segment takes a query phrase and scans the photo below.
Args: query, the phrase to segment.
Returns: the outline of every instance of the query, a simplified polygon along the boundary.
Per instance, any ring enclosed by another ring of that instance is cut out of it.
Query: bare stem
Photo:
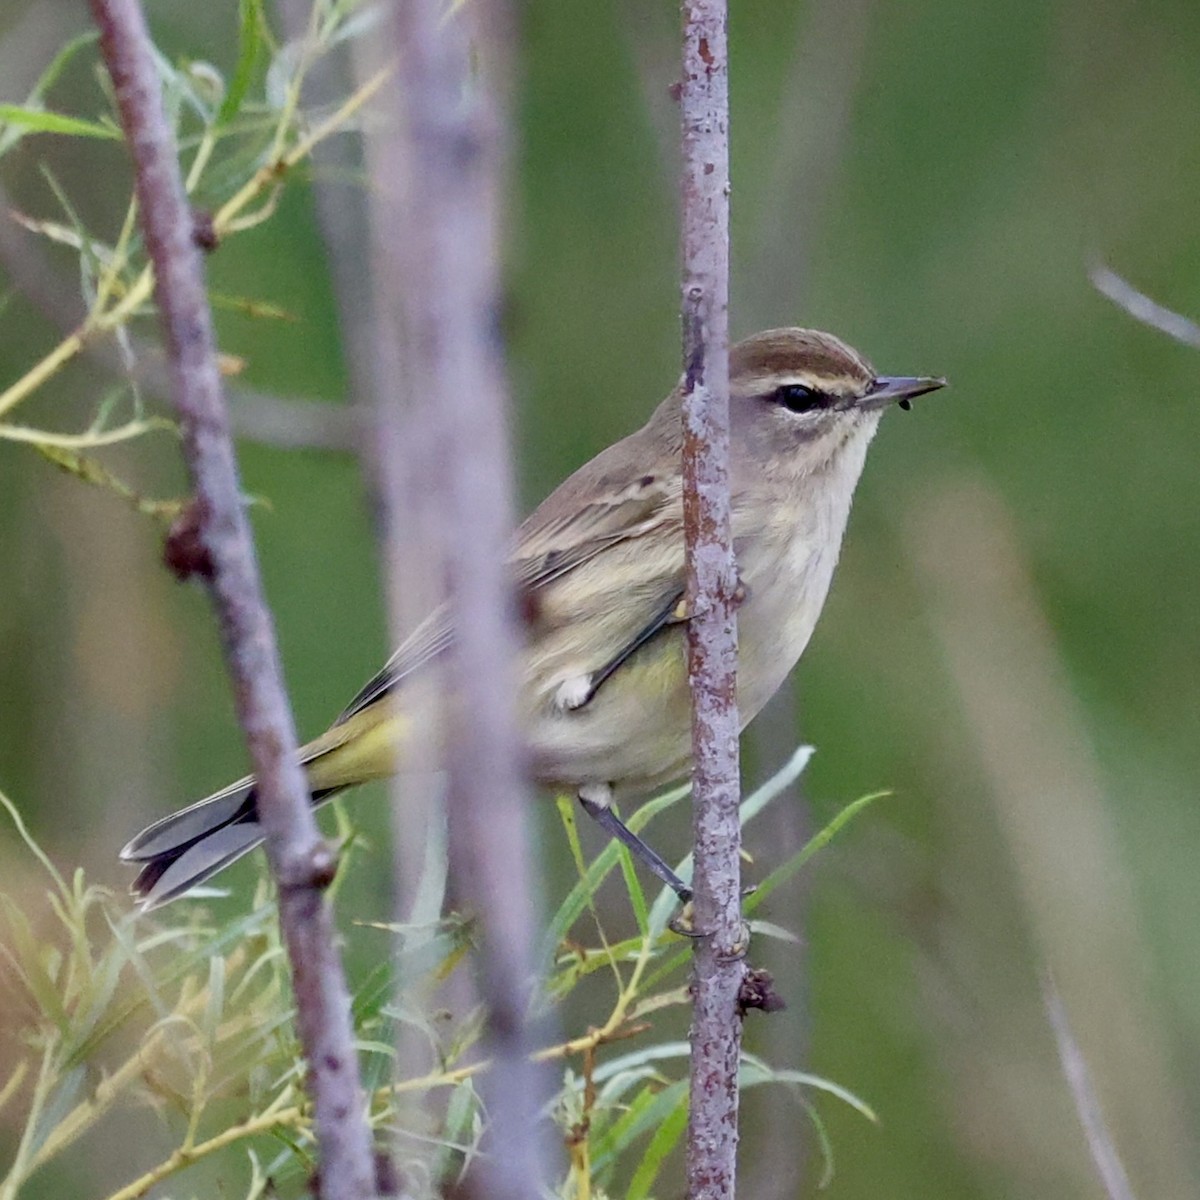
[[[1138,290],[1102,262],[1096,261],[1089,268],[1089,278],[1095,288],[1137,321],[1163,332],[1184,345],[1200,349],[1200,324],[1160,304]]]
[[[155,274],[155,292],[166,340],[173,396],[182,427],[184,452],[195,491],[200,547],[195,568],[209,580],[234,685],[237,708],[257,777],[257,801],[271,867],[278,882],[280,919],[292,966],[300,1038],[307,1058],[321,1166],[320,1193],[325,1200],[358,1200],[375,1195],[373,1157],[353,1038],[348,990],[335,945],[332,918],[321,892],[334,874],[330,851],[321,839],[312,814],[272,624],[263,595],[250,528],[246,518],[217,363],[211,314],[173,135],[166,120],[154,52],[138,0],[90,0],[133,160],[140,218]]]
[[[1062,1070],[1083,1129],[1092,1161],[1109,1200],[1135,1200],[1134,1193],[1102,1111],[1085,1057],[1073,1031],[1065,1005],[1049,972],[1044,972],[1042,980],[1043,1003],[1055,1038]]]
[[[745,929],[740,910],[739,727],[736,693],[737,638],[736,621],[737,572],[732,548],[729,479],[728,300],[729,193],[727,16],[725,0],[683,0],[683,65],[681,95],[683,152],[683,465],[688,594],[693,613],[688,625],[689,676],[693,700],[694,919],[699,932],[694,961],[690,1105],[687,1156],[688,1195],[693,1200],[715,1200],[734,1196],[741,1027],[738,994],[744,977]]]
[[[391,235],[397,244],[399,281],[404,290],[397,303],[412,421],[401,432],[386,414],[384,470],[408,472],[407,491],[392,508],[428,532],[431,578],[444,581],[455,637],[447,658],[444,735],[451,883],[456,896],[478,915],[482,932],[478,966],[488,1017],[485,1051],[494,1061],[485,1089],[492,1153],[476,1161],[468,1192],[495,1200],[523,1200],[539,1194],[545,1177],[537,1124],[542,1100],[526,1020],[533,967],[535,873],[529,845],[526,784],[515,702],[517,640],[507,558],[514,523],[508,432],[508,401],[502,341],[499,217],[507,126],[502,81],[509,15],[503,0],[480,0],[447,13],[441,0],[411,0],[396,7],[392,25],[398,60],[398,138],[395,176],[381,182],[394,201]],[[392,587],[398,592],[416,564],[402,560],[410,538],[392,522]]]

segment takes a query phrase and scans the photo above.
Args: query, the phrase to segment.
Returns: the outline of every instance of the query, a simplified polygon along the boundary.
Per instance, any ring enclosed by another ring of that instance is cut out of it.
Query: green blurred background
[[[796,322],[837,331],[890,373],[945,373],[953,388],[886,422],[870,460],[825,618],[788,695],[748,741],[746,784],[760,781],[803,739],[820,750],[795,800],[749,834],[753,879],[858,794],[891,788],[767,915],[800,934],[798,946],[762,946],[792,1006],[749,1027],[752,1049],[844,1083],[879,1111],[879,1126],[821,1100],[837,1159],[830,1197],[1101,1197],[1044,1011],[1042,972],[1054,976],[1137,1195],[1162,1199],[1200,1194],[1200,805],[1200,355],[1133,321],[1090,286],[1087,267],[1099,257],[1169,307],[1200,316],[1200,9],[1193,0],[958,3],[953,0],[732,0],[734,333]],[[510,256],[514,433],[525,509],[583,459],[642,420],[678,371],[674,6],[654,0],[538,0],[523,7]],[[139,824],[240,774],[244,765],[207,600],[161,569],[159,529],[112,498],[56,472],[32,453],[0,442],[0,779],[58,862],[122,886],[116,850]],[[319,731],[387,650],[368,498],[352,456],[241,445],[260,549],[301,730]],[[221,314],[222,348],[249,361],[243,382],[272,393],[343,404],[350,376],[311,190],[289,187],[277,218],[211,257],[213,288],[284,305],[295,323]],[[59,215],[37,164],[48,161],[95,230],[115,233],[129,181],[119,146],[31,138],[0,164],[0,183],[24,212]],[[743,1194],[780,1200],[814,1194],[821,1168],[801,1109],[765,1092],[745,1102]],[[0,102],[20,102],[57,47],[87,24],[81,5],[7,0],[0,12]],[[165,53],[230,66],[235,54],[236,4],[156,0],[149,6]],[[54,329],[17,294],[0,313],[0,384],[14,378],[55,342]],[[61,429],[78,423],[110,380],[86,363],[63,374],[21,414]],[[163,435],[105,459],[149,495],[177,495],[184,486],[172,439]],[[386,915],[383,804],[358,806],[379,846],[347,895],[345,912]],[[93,116],[100,110],[90,68],[78,68],[54,95],[55,108]],[[543,806],[545,855],[559,864],[546,895],[560,896],[572,877],[560,830]],[[102,1159],[46,1183],[84,1196],[114,1168]],[[3,831],[0,858],[13,880],[27,868]],[[78,267],[65,251],[49,258],[68,285]],[[658,834],[675,851],[686,843],[682,822]],[[356,962],[380,951],[356,941]]]

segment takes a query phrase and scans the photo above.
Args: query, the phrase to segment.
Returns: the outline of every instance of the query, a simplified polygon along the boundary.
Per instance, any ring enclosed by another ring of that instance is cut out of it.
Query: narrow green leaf
[[[121,137],[120,131],[113,126],[53,112],[15,104],[0,104],[0,122],[20,128],[30,133],[45,133],[115,140]]]
[[[124,942],[132,965],[145,969],[143,980],[149,980],[146,993],[131,1000],[109,1015],[88,1040],[76,1051],[75,1060],[81,1059],[170,986],[178,982],[214,955],[225,955],[234,946],[249,942],[262,935],[268,919],[273,919],[274,905],[267,905],[252,910],[222,927],[210,936],[181,937],[181,933],[192,934],[197,931],[163,930],[153,927],[153,932],[142,941],[134,943],[130,930],[149,923],[137,913],[126,913],[119,922],[109,919],[109,926],[115,937]],[[181,942],[180,950],[151,972],[141,960],[141,955],[164,940]],[[270,954],[277,959],[282,952],[273,947]]]
[[[71,1033],[71,1040],[65,1052],[68,1058],[73,1051],[73,1044],[88,1038],[109,1009],[126,962],[120,947],[111,945],[90,977],[90,1002],[81,1014],[77,1014]]]
[[[796,1099],[808,1116],[817,1138],[822,1160],[822,1171],[817,1184],[819,1189],[824,1190],[832,1183],[834,1176],[834,1157],[833,1144],[823,1119],[814,1105],[802,1096],[797,1096]]]
[[[609,944],[604,948],[588,948],[586,959],[573,951],[566,951],[556,956],[557,971],[547,979],[545,990],[549,995],[559,997],[565,996],[585,977],[597,971],[610,968],[613,964],[635,961],[641,954],[646,939],[639,933],[619,942]],[[657,959],[667,950],[679,944],[679,939],[673,935],[661,935],[655,945],[650,958]],[[643,994],[648,990],[644,985],[639,991]]]
[[[619,859],[624,880],[639,932],[643,938],[648,937],[648,909],[645,895],[629,850],[625,845],[619,845]]]
[[[597,1091],[597,1111],[615,1111],[619,1106],[624,1104],[624,1097],[635,1088],[644,1087],[647,1083],[654,1084],[654,1091],[670,1082],[656,1065],[648,1064],[637,1068],[622,1071],[605,1082]],[[594,1121],[593,1128],[598,1128]]]
[[[847,805],[841,810],[793,856],[770,873],[747,898],[743,907],[746,914],[754,911],[772,892],[793,875],[819,851],[829,844],[845,826],[875,801],[890,795],[890,791],[881,791],[861,797]]]
[[[226,960],[220,956],[213,956],[209,961],[209,970],[207,992],[205,1007],[201,1022],[201,1027],[210,1046],[215,1046],[218,1039],[218,1031],[225,1009]]]
[[[94,43],[98,38],[98,31],[92,30],[78,35],[67,42],[57,53],[43,72],[31,92],[27,102],[39,101],[57,81],[71,61],[81,49]]]
[[[69,1021],[61,1002],[59,984],[43,963],[42,950],[24,913],[10,897],[0,894],[0,902],[6,913],[6,932],[9,945],[0,945],[0,957],[8,960],[12,974],[22,983],[32,1002],[43,1016],[61,1031],[68,1027]]]
[[[39,163],[40,170],[67,217],[78,239],[84,267],[83,278],[84,298],[90,309],[94,299],[93,283],[102,276],[104,269],[103,256],[98,250],[64,188],[47,163]]]
[[[371,970],[356,991],[352,999],[352,1019],[357,1028],[370,1020],[374,1020],[379,1018],[385,1005],[393,993],[394,985],[390,963],[385,961],[378,964]]]
[[[634,1173],[627,1194],[627,1200],[646,1200],[663,1164],[680,1139],[687,1124],[689,1109],[686,1092],[680,1096],[675,1106],[661,1123],[651,1139],[643,1156]]]
[[[642,988],[643,993],[652,992],[660,982],[667,978],[691,959],[692,951],[689,939],[673,939],[672,944],[679,944],[679,948],[663,958],[661,964],[644,978]]]
[[[771,777],[742,802],[739,813],[741,823],[745,825],[765,809],[768,804],[784,792],[804,771],[815,752],[814,746],[802,745],[796,749],[786,763]]]
[[[759,919],[749,922],[752,934],[783,941],[796,945],[802,944],[802,939],[790,930],[771,922]]]
[[[621,1155],[637,1137],[651,1129],[656,1129],[687,1095],[688,1080],[682,1079],[665,1086],[661,1091],[649,1092],[653,1098],[647,1103],[637,1105],[631,1112],[624,1115],[605,1136],[595,1141],[592,1148],[593,1169],[598,1175],[604,1173]]]
[[[72,39],[57,53],[36,83],[26,99],[24,108],[33,111],[42,111],[42,99],[58,79],[79,50],[95,41],[98,35],[95,31],[89,31]],[[0,158],[30,132],[26,127],[11,123],[6,129],[0,130]]]
[[[264,48],[263,36],[264,16],[260,0],[239,0],[239,54],[233,75],[216,118],[216,126],[224,126],[239,113],[249,89]]]
[[[4,793],[0,791],[0,806],[6,810],[15,827],[20,838],[51,877],[60,893],[67,894],[69,889],[62,876],[28,830],[20,813],[16,806]]]
[[[468,1082],[454,1088],[450,1096],[443,1125],[443,1140],[433,1163],[432,1177],[444,1183],[451,1182],[461,1168],[464,1157],[468,1158],[477,1146],[479,1126],[478,1118],[479,1112],[478,1099],[473,1087]]]
[[[543,944],[543,960],[548,968],[561,944],[590,903],[596,892],[609,874],[619,863],[620,844],[614,840],[609,842],[590,864],[586,866],[579,837],[573,801],[568,796],[558,796],[557,803],[572,855],[581,876],[553,916]],[[637,810],[629,824],[637,832],[659,811],[680,799],[687,791],[678,789],[650,801]]]
[[[746,826],[791,785],[805,769],[815,751],[812,746],[805,745],[797,748],[786,763],[770,778],[741,803],[739,810],[739,821],[742,827]],[[650,929],[652,936],[656,936],[666,927],[677,904],[677,899],[669,889],[664,887],[657,897],[650,914]],[[692,858],[690,852],[678,866],[677,873],[686,880],[691,878]]]
[[[30,1160],[34,1160],[47,1139],[64,1120],[80,1099],[87,1076],[86,1066],[81,1065],[62,1073],[45,1107],[39,1115],[29,1145]]]
[[[743,1054],[739,1072],[739,1082],[742,1087],[750,1087],[770,1083],[786,1085],[790,1088],[804,1088],[825,1092],[836,1097],[873,1123],[878,1123],[878,1116],[868,1104],[844,1086],[820,1076],[792,1069],[774,1068],[755,1056]]]
[[[687,1059],[691,1053],[689,1043],[685,1041],[672,1041],[644,1047],[609,1060],[597,1068],[593,1077],[596,1083],[601,1083],[622,1071],[641,1067],[651,1062],[673,1059]]]

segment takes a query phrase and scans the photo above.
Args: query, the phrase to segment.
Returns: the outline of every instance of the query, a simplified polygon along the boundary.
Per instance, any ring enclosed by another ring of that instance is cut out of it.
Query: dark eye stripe
[[[793,383],[779,387],[772,394],[772,399],[795,414],[812,411],[828,406],[830,399],[826,394],[802,384]]]

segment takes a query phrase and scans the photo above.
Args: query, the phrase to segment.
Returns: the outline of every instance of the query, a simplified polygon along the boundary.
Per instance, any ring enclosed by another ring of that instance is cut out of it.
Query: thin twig
[[[232,233],[255,226],[268,216],[280,188],[280,178],[290,169],[306,158],[318,144],[342,129],[382,88],[389,74],[385,68],[363,84],[331,114],[298,139],[286,152],[262,167],[210,218],[207,236],[219,240]],[[99,285],[97,302],[82,323],[15,382],[0,392],[0,417],[18,405],[86,349],[91,339],[122,328],[154,294],[153,265],[144,266],[131,280],[121,282],[119,299],[110,304],[112,290],[126,262],[123,255],[121,261],[112,264]],[[240,215],[265,194],[268,198],[255,213]]]
[[[238,1142],[287,1129],[302,1130],[308,1126],[307,1106],[287,1104],[279,1099],[262,1112],[257,1113],[205,1140],[178,1147],[159,1164],[108,1196],[106,1200],[137,1200],[158,1184],[197,1162]],[[598,1048],[638,1036],[651,1028],[648,1024],[631,1021],[628,1014],[630,995],[624,992],[606,1022],[584,1035],[536,1050],[529,1056],[533,1063],[552,1062],[589,1054]],[[477,1059],[459,1067],[439,1069],[414,1078],[406,1078],[375,1090],[375,1100],[384,1105],[399,1096],[453,1088],[463,1082],[494,1070],[496,1065],[489,1059]],[[26,1070],[24,1062],[13,1077],[19,1084]],[[139,1062],[145,1057],[144,1049],[133,1060]],[[43,1150],[38,1157],[43,1160],[49,1157]]]
[[[357,452],[365,439],[362,414],[354,405],[280,395],[238,385],[228,385],[231,427],[236,437],[279,449],[313,450],[348,453]],[[152,383],[155,377],[151,366],[149,376]]]
[[[387,444],[386,467],[399,470],[402,457],[421,477],[404,501],[432,533],[433,578],[445,579],[455,639],[448,657],[443,706],[451,882],[457,896],[478,914],[482,931],[478,968],[488,1015],[484,1050],[495,1061],[484,1096],[495,1153],[476,1160],[467,1191],[494,1200],[523,1200],[539,1194],[545,1172],[538,1118],[542,1103],[526,1020],[533,969],[535,872],[528,837],[528,807],[516,708],[516,631],[506,552],[514,528],[505,367],[498,327],[501,308],[499,203],[505,155],[506,115],[498,76],[508,38],[509,11],[503,0],[478,0],[447,15],[441,0],[414,0],[396,7],[392,27],[397,51],[404,178],[384,182],[397,200],[392,236],[402,247],[404,377],[420,431],[403,446],[393,418]],[[407,538],[391,557],[400,559]]]
[[[234,686],[239,719],[246,736],[257,780],[257,802],[270,864],[279,885],[280,920],[292,967],[300,1039],[307,1057],[321,1167],[320,1191],[325,1200],[357,1200],[375,1195],[371,1134],[366,1120],[345,977],[335,946],[332,918],[321,892],[333,876],[332,854],[320,837],[311,809],[272,624],[265,602],[243,501],[217,364],[211,316],[173,134],[166,120],[153,48],[138,0],[90,0],[135,168],[135,183],[145,240],[155,271],[155,294],[162,321],[186,459],[196,494],[197,530],[204,553],[200,568],[210,583]]]
[[[1136,289],[1123,278],[1101,262],[1096,262],[1089,269],[1089,278],[1095,288],[1136,320],[1160,331],[1177,341],[1194,348],[1200,348],[1200,324],[1163,306]]]
[[[738,1103],[737,1072],[742,1032],[737,999],[743,979],[746,929],[741,916],[736,616],[737,572],[732,549],[729,480],[728,291],[729,202],[727,21],[725,0],[683,0],[684,34],[681,98],[683,146],[683,480],[689,604],[688,653],[692,706],[695,924],[699,932],[694,963],[690,1109],[687,1154],[688,1195],[694,1200],[734,1196]]]
[[[1043,974],[1042,989],[1044,1006],[1055,1038],[1062,1070],[1076,1108],[1093,1163],[1110,1200],[1135,1200],[1135,1196],[1104,1118],[1086,1060],[1072,1030],[1066,1008],[1049,972]]]
[[[351,407],[267,393],[237,385],[227,385],[232,428],[236,436],[275,447],[355,451],[361,442],[359,413]],[[78,290],[68,286],[33,235],[23,230],[10,213],[5,191],[0,187],[0,263],[20,291],[63,336],[76,335],[88,318],[87,308]],[[136,384],[154,395],[170,396],[170,382],[160,349],[126,330],[132,360],[128,363],[113,340],[98,338],[83,338],[81,353],[111,374]]]

